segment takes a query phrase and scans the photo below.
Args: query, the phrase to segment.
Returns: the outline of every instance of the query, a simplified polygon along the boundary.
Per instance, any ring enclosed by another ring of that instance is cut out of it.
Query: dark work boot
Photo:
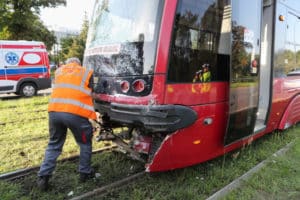
[[[95,177],[95,172],[93,168],[90,173],[80,173],[80,176],[79,181],[82,182],[86,182],[86,181]]]
[[[37,180],[37,184],[38,188],[42,191],[47,191],[49,187],[49,177],[51,176],[39,176]]]

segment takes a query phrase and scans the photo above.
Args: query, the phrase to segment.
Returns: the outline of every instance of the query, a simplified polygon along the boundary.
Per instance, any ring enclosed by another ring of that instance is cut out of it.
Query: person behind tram
[[[211,73],[209,67],[210,67],[209,64],[203,64],[202,67],[202,69],[196,72],[195,76],[194,77],[193,82],[210,82],[211,80]]]
[[[80,174],[79,181],[84,182],[89,179],[94,177],[95,173],[91,166],[92,142],[92,135],[93,129],[89,119],[96,120],[96,115],[93,104],[93,89],[93,71],[85,68],[81,66],[81,61],[77,58],[68,58],[66,64],[56,69],[53,89],[48,107],[49,123],[49,134],[50,136],[48,145],[45,151],[45,156],[39,171],[38,174],[37,184],[39,188],[44,191],[48,189],[49,185],[48,181],[52,174],[56,166],[56,161],[62,150],[66,137],[67,129],[70,129],[76,141],[80,148],[80,153],[79,166],[78,170]]]

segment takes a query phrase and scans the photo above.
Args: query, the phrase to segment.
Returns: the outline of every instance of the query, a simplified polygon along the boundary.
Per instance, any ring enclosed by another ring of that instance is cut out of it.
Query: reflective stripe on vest
[[[82,78],[80,86],[78,86],[71,84],[63,83],[55,84],[54,83],[53,88],[67,88],[72,89],[79,90],[84,93],[88,95],[91,95],[91,91],[90,89],[88,90],[84,88],[84,84],[86,80],[87,82],[87,78],[88,76],[90,71],[89,70],[85,70],[85,72]]]
[[[59,84],[54,84],[53,88],[55,89],[58,88],[67,88],[71,89],[78,90],[88,95],[91,95],[91,91],[84,88],[84,84],[83,86],[81,85],[82,86],[77,86],[70,84],[63,83]]]
[[[52,98],[51,100],[50,98],[50,103],[58,103],[69,104],[73,105],[78,106],[87,110],[94,111],[94,107],[92,106],[87,105],[79,101],[70,99],[56,98]]]
[[[83,69],[81,66],[74,65],[67,68],[62,67],[57,70],[55,82],[53,86],[53,89],[51,97],[49,101],[48,111],[63,112],[67,112],[79,115],[87,118],[96,119],[96,114],[94,109],[93,102],[91,94],[92,94],[92,89],[88,87],[88,82],[91,77],[92,79],[92,70]]]
[[[79,86],[84,87],[84,84],[87,79],[88,76],[90,71],[86,69],[84,74],[82,78],[81,85]]]

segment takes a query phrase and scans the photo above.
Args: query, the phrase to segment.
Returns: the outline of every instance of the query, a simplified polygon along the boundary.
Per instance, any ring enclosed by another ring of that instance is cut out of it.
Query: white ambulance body
[[[32,96],[36,94],[38,90],[50,88],[51,86],[51,80],[49,66],[49,60],[47,51],[44,43],[36,41],[14,41],[0,40],[0,93],[13,93],[24,96]]]

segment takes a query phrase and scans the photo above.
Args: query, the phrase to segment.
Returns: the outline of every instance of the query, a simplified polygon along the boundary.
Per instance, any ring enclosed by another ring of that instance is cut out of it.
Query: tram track
[[[45,109],[41,109],[37,110],[33,110],[24,112],[16,112],[16,114],[21,114],[19,115],[30,113],[35,113],[46,112],[49,110]]]
[[[270,158],[267,158],[256,165],[249,170],[245,173],[228,184],[207,198],[206,200],[215,200],[220,199],[224,197],[228,194],[235,189],[237,189],[242,183],[246,181],[257,172],[263,168],[264,167],[265,167],[268,162],[272,162]],[[273,153],[271,157],[275,157],[284,155],[289,149],[293,146],[294,142],[290,142],[285,146],[274,153]]]
[[[15,181],[15,180],[23,178],[32,174],[35,172],[37,172],[40,167],[41,166],[35,166],[33,167],[21,169],[14,171],[6,173],[0,175],[0,180],[9,181]],[[92,151],[93,154],[97,153],[101,153],[107,151],[109,151],[117,148],[117,146],[116,145],[113,145],[105,147]],[[79,155],[75,155],[58,161],[59,162],[71,161],[75,160],[79,158]]]
[[[32,118],[20,120],[17,120],[5,122],[0,122],[0,126],[5,126],[9,124],[17,124],[26,122],[31,121],[43,120],[49,118],[47,117],[35,117],[37,118]]]
[[[90,190],[84,191],[80,193],[76,196],[72,196],[66,197],[66,198],[74,200],[79,200],[88,199],[92,197],[94,197],[99,198],[99,197],[107,195],[108,192],[116,191],[121,188],[128,185],[130,183],[132,183],[145,175],[147,173],[143,170],[140,169],[134,172],[133,171],[126,173],[119,177],[115,177],[114,180],[108,181],[108,182],[96,187],[97,188],[91,188]],[[17,182],[20,180],[26,179],[26,177],[27,177],[32,180],[33,179],[28,176],[36,176],[37,171],[39,170],[40,166],[34,166],[36,167],[32,167],[18,170],[0,175],[0,180],[6,181],[9,182]],[[107,151],[116,150],[117,152],[118,146],[116,145],[113,145],[105,147],[93,151],[93,155],[95,153],[102,153]],[[79,155],[75,155],[77,156],[72,156],[65,159],[59,160],[60,163],[67,161],[71,161],[75,160],[79,158]]]
[[[0,126],[4,126],[10,124],[16,124],[25,122],[29,121],[33,121],[42,119],[46,119],[48,117],[34,117],[32,118],[25,118],[20,120],[8,121],[0,122]],[[24,111],[25,112],[17,111],[13,113],[20,115],[19,116],[25,115],[23,116],[25,116],[29,114],[31,115],[34,114],[40,113],[47,112],[47,109],[36,109],[38,110]]]
[[[140,169],[132,171],[130,171],[123,173],[117,173],[117,175],[109,176],[104,175],[107,171],[100,169],[103,173],[103,178],[102,175],[90,181],[83,186],[82,185],[78,186],[76,183],[67,185],[66,188],[61,189],[57,186],[50,191],[51,194],[57,192],[64,195],[64,199],[80,200],[85,199],[108,199],[111,197],[118,197],[118,194],[123,192],[124,188],[127,192],[127,187],[134,187],[135,184],[148,174]],[[32,176],[25,181],[21,180],[24,185],[32,183],[34,186],[34,179],[36,175]],[[25,190],[32,191],[32,187],[28,186],[25,186]],[[67,180],[67,177],[62,177],[62,180]],[[86,188],[81,190],[77,188],[81,187]],[[227,186],[231,184],[230,182],[227,182]],[[280,155],[275,151],[274,151],[276,155]],[[123,168],[129,169],[129,166]],[[217,198],[210,198],[211,199],[219,199]],[[268,161],[268,158],[264,159]],[[110,170],[114,172],[114,169]],[[87,185],[92,187],[86,187]],[[73,180],[72,178],[68,180]],[[248,172],[243,173],[247,174]],[[206,197],[204,198],[208,198],[210,197]]]
[[[80,200],[89,199],[93,197],[96,199],[100,198],[106,195],[110,192],[114,192],[123,187],[128,185],[130,183],[132,184],[134,181],[143,176],[145,176],[146,172],[145,171],[141,171],[126,177],[113,182],[103,186],[99,187],[87,192],[72,198],[70,199],[73,200]],[[245,181],[250,178],[253,174],[257,172],[264,167],[270,160],[271,159],[267,158],[253,167],[241,176],[237,178],[207,198],[205,199],[208,200],[215,200],[220,199],[233,190],[239,187],[243,181]],[[293,144],[293,142],[291,142],[284,147],[280,149],[271,155],[276,157],[285,154],[290,148]]]
[[[35,106],[46,105],[50,102],[38,102],[34,103],[29,103],[22,105],[21,105],[22,107]],[[0,110],[4,110],[18,108],[20,107],[20,105],[8,105],[10,106],[0,107]]]
[[[126,177],[113,182],[103,186],[99,187],[75,197],[71,198],[71,200],[80,200],[87,199],[91,197],[95,197],[96,196],[97,198],[101,197],[105,195],[109,192],[114,191],[121,188],[130,183],[145,175],[146,173],[145,171],[141,171]]]

